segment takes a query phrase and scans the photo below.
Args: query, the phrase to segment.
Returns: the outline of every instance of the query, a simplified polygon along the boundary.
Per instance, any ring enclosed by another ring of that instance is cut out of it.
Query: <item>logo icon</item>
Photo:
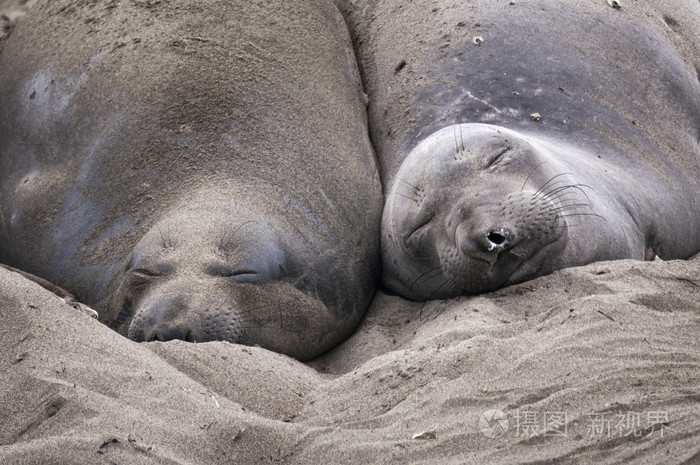
[[[482,413],[479,419],[479,429],[483,435],[489,438],[499,438],[504,436],[508,430],[509,426],[509,421],[507,415],[502,411],[494,409],[490,409]]]

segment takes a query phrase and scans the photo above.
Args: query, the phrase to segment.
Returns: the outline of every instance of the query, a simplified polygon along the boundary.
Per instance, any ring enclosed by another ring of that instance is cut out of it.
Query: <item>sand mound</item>
[[[696,463],[700,458],[700,302],[700,260],[665,262],[609,261],[569,270],[482,296],[415,304],[380,292],[357,332],[340,347],[307,365],[262,349],[223,343],[190,344],[182,342],[137,344],[122,337],[17,274],[0,269],[1,346],[0,407],[0,461],[4,464],[59,463],[286,463],[399,463],[403,464],[522,463]]]

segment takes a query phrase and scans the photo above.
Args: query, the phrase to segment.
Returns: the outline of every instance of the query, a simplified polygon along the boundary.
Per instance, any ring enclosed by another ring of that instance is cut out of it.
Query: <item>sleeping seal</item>
[[[59,285],[99,312],[102,321],[136,341],[180,339],[199,342],[218,340],[258,345],[302,359],[309,359],[333,347],[353,330],[370,301],[379,272],[378,238],[382,203],[381,187],[367,132],[364,99],[346,26],[331,1],[230,2],[202,1],[71,2],[43,0],[9,37],[0,61],[0,260]]]
[[[370,98],[370,127],[387,194],[382,226],[383,279],[388,288],[408,298],[421,300],[484,292],[540,276],[561,268],[612,259],[687,258],[700,251],[700,3],[693,1],[637,2],[615,9],[600,1],[529,0],[525,2],[474,1],[465,3],[387,0],[364,10],[347,8],[356,27],[359,60]]]

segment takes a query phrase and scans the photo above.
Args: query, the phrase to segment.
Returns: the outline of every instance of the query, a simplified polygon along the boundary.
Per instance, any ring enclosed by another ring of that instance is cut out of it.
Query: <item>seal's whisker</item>
[[[540,196],[547,197],[558,193],[575,187],[576,185],[567,184],[565,185],[561,185],[567,182],[564,180],[560,180],[548,186],[548,190],[539,193]]]
[[[431,292],[431,297],[434,298],[437,294],[445,285],[449,284],[448,288],[450,291],[454,288],[455,284],[454,283],[449,277],[445,276],[445,279],[443,283]]]
[[[569,197],[571,198],[556,199],[558,200],[553,209],[557,211],[562,208],[567,207],[585,205],[592,209],[593,208],[590,202],[586,202],[581,199],[577,197]]]
[[[431,280],[438,276],[442,273],[442,266],[438,266],[429,270],[421,275],[416,279],[413,282],[409,288],[409,296],[413,295],[412,294],[412,290],[416,284],[425,278],[426,282]],[[433,276],[427,276],[432,275]]]
[[[532,169],[526,178],[520,190],[521,192],[523,191],[525,186],[530,178],[538,168],[546,163],[547,162],[541,162]]]
[[[590,203],[587,193],[582,189],[585,187],[594,190],[592,187],[586,184],[575,184],[571,185],[556,188],[556,189],[548,191],[547,193],[541,194],[548,198],[552,195],[567,189],[575,189],[582,193]]]
[[[572,175],[574,173],[567,172],[565,173],[561,173],[552,177],[539,188],[535,193],[535,195],[536,195],[542,192],[549,186],[552,181],[562,176],[568,175]]]
[[[561,229],[562,230],[567,229],[571,229],[572,230],[582,226],[586,226],[587,223],[584,221],[577,221],[572,223],[568,222],[557,225],[557,229]]]
[[[541,195],[542,198],[553,201],[558,199],[567,195],[575,195],[579,194],[574,190],[570,189],[566,188],[568,189],[563,189],[554,193],[551,194]]]
[[[403,194],[399,192],[397,192],[396,195],[400,196],[415,202],[418,203],[420,203],[418,199],[411,197],[407,195]]]
[[[577,211],[583,208],[588,208],[589,211],[592,210],[592,206],[585,204],[569,204],[567,205],[563,205],[556,209],[550,210],[546,215],[553,213],[560,215],[568,212]]]
[[[583,187],[587,188],[591,190],[595,190],[596,189],[587,184],[579,183],[575,184],[572,184],[566,187],[569,188],[583,188]]]
[[[457,138],[457,131],[456,127],[453,127],[453,132],[455,144],[455,157],[460,153],[459,144]]]
[[[428,275],[433,274],[433,276],[427,279],[433,279],[431,278],[435,276],[442,272],[442,266],[437,266],[430,269],[418,277],[414,282],[414,284],[421,280],[422,279],[428,277]]]
[[[559,215],[559,217],[564,218],[576,216],[594,216],[599,218],[602,219],[607,222],[606,218],[600,215],[593,213],[567,213],[569,214]]]
[[[553,209],[553,211],[558,212],[560,212],[578,208],[582,208],[585,207],[592,210],[592,206],[590,204],[584,203],[577,203],[575,204],[563,205],[563,206],[556,208]]]
[[[156,229],[159,235],[160,240],[161,244],[161,247],[165,249],[166,248],[166,241],[164,232],[160,225],[156,225]]]
[[[569,187],[567,186],[562,186],[562,184],[564,184],[568,181],[564,180],[560,180],[560,181],[555,182],[548,186],[549,190],[541,192],[537,191],[534,195],[538,196],[537,195],[545,197],[561,190],[567,189]]]
[[[573,186],[571,185],[567,185],[561,186],[559,185],[566,182],[564,181],[561,181],[554,183],[551,185],[549,190],[545,192],[542,192],[539,194],[545,197],[548,197],[569,189]]]
[[[568,202],[575,201],[579,200],[578,197],[567,198],[567,196],[573,195],[577,194],[574,192],[564,192],[550,198],[545,199],[551,202],[555,202],[555,201],[561,204],[565,203],[563,202]]]
[[[420,189],[418,187],[410,183],[404,179],[402,178],[396,178],[399,180],[403,182],[413,188],[417,190],[418,192]]]
[[[459,288],[459,287],[454,281],[450,280],[451,282],[450,286],[448,287],[447,292],[451,295],[453,294],[455,290]]]
[[[244,227],[250,224],[256,224],[259,222],[252,220],[250,220],[245,222],[240,225],[233,231],[227,228],[222,235],[219,241],[219,248],[234,248],[243,243],[233,244],[233,240],[237,233]]]
[[[233,247],[237,247],[241,245],[246,244],[249,242],[253,242],[254,240],[255,239],[250,239],[246,241],[237,242],[234,244],[229,243],[228,246]]]
[[[167,224],[167,229],[165,229],[159,224],[155,226],[155,228],[159,236],[160,244],[163,249],[173,248],[177,245],[177,241],[173,237],[172,233],[170,229],[170,223]]]

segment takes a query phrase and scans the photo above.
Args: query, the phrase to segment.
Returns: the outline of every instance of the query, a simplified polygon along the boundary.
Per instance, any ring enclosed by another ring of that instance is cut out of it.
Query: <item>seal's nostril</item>
[[[153,327],[146,331],[146,336],[144,339],[145,342],[164,342],[174,340],[182,340],[188,342],[196,342],[196,335],[193,329],[186,323],[170,321],[156,323]]]
[[[506,237],[499,231],[492,231],[487,235],[487,239],[493,244],[498,246],[503,245],[506,241]]]

